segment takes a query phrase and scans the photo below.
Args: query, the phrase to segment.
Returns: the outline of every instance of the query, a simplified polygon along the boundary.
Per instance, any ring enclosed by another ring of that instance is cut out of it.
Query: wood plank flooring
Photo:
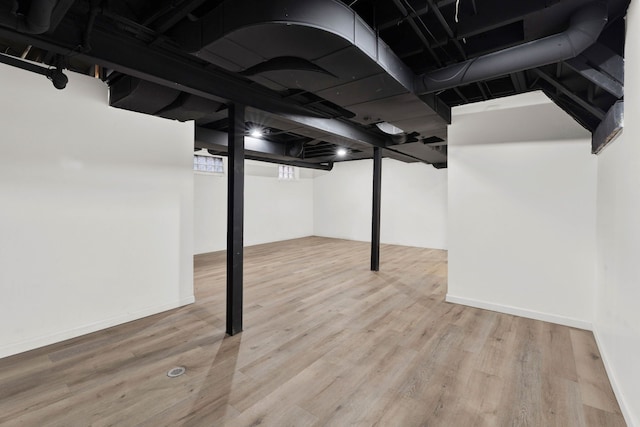
[[[591,333],[562,326],[446,303],[447,264],[446,251],[382,245],[380,273],[369,272],[369,244],[315,237],[245,248],[245,332],[225,338],[225,252],[195,257],[196,304],[30,352],[0,360],[0,425],[7,426],[398,426],[625,426]],[[187,367],[187,374],[171,380],[165,373],[177,365]]]

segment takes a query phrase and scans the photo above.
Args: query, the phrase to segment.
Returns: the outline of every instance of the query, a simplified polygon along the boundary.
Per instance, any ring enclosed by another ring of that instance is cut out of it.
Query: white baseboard
[[[606,350],[601,339],[600,339],[597,327],[593,327],[593,332],[595,339],[598,348],[607,374],[621,411],[626,423],[628,427],[640,427],[640,422],[634,421],[633,415],[629,409],[630,407],[625,400],[622,392],[618,384],[617,378],[609,362]]]
[[[121,315],[84,325],[71,329],[48,335],[31,338],[21,341],[0,346],[0,359],[45,346],[115,326],[173,309],[196,302],[195,297],[191,296],[173,302],[147,307],[138,311]]]
[[[447,302],[469,306],[522,317],[549,322],[586,330],[593,331],[593,323],[578,319],[562,316],[509,306],[478,300],[455,296],[447,294],[446,299]]]
[[[192,296],[186,297],[181,299],[179,303],[179,307],[195,303],[195,297],[194,295],[190,295]]]

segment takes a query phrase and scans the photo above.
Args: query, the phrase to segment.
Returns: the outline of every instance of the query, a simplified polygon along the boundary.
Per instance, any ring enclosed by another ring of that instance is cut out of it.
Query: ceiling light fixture
[[[342,148],[338,148],[338,150],[336,152],[337,156],[342,157],[346,156],[347,152],[347,149],[340,147]]]
[[[250,130],[250,136],[254,137],[255,138],[261,138],[263,135],[263,130],[258,128],[253,128],[255,129]]]
[[[387,122],[380,122],[375,125],[383,132],[392,135],[397,135],[405,132],[401,129]]]

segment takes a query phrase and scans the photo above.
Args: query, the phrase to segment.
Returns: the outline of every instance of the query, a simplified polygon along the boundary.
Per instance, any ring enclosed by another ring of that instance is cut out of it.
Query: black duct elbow
[[[11,28],[19,32],[31,34],[42,34],[49,30],[53,11],[57,3],[57,0],[34,0],[32,1],[27,15],[22,15],[17,13],[18,5],[18,0],[7,2],[4,5],[0,6],[0,25]]]
[[[596,1],[585,6],[572,16],[569,28],[564,32],[500,51],[475,58],[430,72],[416,77],[414,91],[418,94],[425,94],[448,89],[462,85],[472,83],[538,67],[562,61],[575,57],[597,41],[608,20],[608,11],[607,4],[603,1]]]

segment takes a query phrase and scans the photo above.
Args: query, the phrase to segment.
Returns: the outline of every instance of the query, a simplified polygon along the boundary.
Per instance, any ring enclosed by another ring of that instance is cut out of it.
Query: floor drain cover
[[[167,374],[168,377],[173,378],[183,375],[186,371],[186,368],[184,367],[174,367],[176,368],[172,368]]]

